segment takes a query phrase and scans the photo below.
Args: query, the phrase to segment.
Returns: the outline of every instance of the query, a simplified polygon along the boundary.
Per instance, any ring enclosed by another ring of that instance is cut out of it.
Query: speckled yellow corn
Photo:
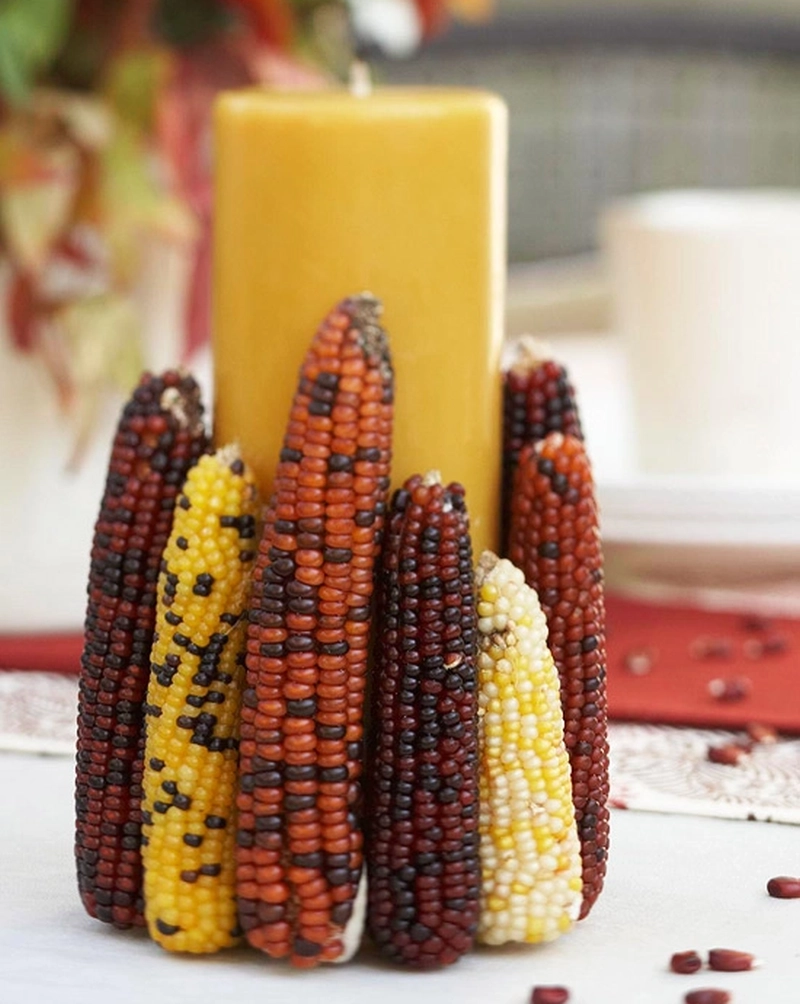
[[[189,474],[175,509],[173,529],[163,557],[159,586],[156,629],[147,699],[142,814],[145,917],[151,937],[169,951],[207,953],[233,945],[239,936],[235,900],[235,810],[239,733],[239,711],[244,678],[245,612],[256,549],[257,497],[253,477],[232,446],[202,457]]]
[[[547,646],[547,625],[535,592],[525,584],[522,572],[508,561],[485,551],[477,567],[480,782],[480,849],[482,873],[482,897],[477,940],[492,945],[514,942],[538,943],[552,940],[568,930],[578,916],[581,903],[581,859],[573,806],[569,762],[565,746],[558,674]]]

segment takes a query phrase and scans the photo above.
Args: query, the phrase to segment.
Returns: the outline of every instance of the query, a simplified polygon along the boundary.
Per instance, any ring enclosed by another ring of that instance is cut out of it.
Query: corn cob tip
[[[382,374],[387,379],[391,379],[392,371],[391,356],[387,334],[380,324],[380,320],[383,313],[383,305],[380,299],[367,291],[347,298],[340,304],[340,308],[349,316],[353,324],[358,330],[363,349],[367,357],[377,361]]]
[[[482,552],[476,566],[476,587],[480,588],[495,567],[502,559],[495,553],[488,549]]]
[[[527,334],[522,334],[511,345],[508,352],[509,364],[506,368],[518,375],[522,376],[534,370],[541,365],[554,359],[554,355],[551,345],[546,340]]]
[[[433,469],[425,474],[422,479],[422,485],[426,487],[432,487],[443,483],[441,471]]]
[[[234,473],[243,473],[244,469],[244,465],[242,459],[240,446],[238,442],[232,442],[216,449],[215,455],[219,463],[232,469]]]
[[[355,899],[353,902],[352,913],[343,930],[341,936],[342,951],[340,955],[331,961],[335,964],[341,964],[350,961],[360,948],[366,920],[368,884],[367,872],[365,868],[361,874]]]
[[[166,372],[163,377],[167,385],[161,395],[160,406],[174,417],[180,428],[188,430],[191,435],[199,435],[203,430],[201,395],[200,389],[193,377],[185,369]],[[142,381],[147,379],[147,374]]]

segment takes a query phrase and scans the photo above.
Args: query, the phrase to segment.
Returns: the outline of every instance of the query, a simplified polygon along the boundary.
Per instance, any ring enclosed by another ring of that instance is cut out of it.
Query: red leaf
[[[260,39],[268,44],[287,51],[293,47],[295,36],[295,21],[291,6],[286,0],[229,0],[230,4],[244,11],[251,21]]]
[[[195,256],[187,296],[185,311],[185,335],[183,351],[184,361],[209,340],[210,336],[212,249],[212,229],[209,217],[205,216],[201,224],[201,233],[195,246]]]
[[[7,317],[12,340],[16,348],[24,352],[33,352],[37,346],[38,338],[37,297],[35,281],[31,274],[24,272],[14,272],[10,282],[7,298]]]
[[[443,29],[447,22],[448,18],[447,6],[444,0],[415,0],[415,4],[423,24],[424,35],[429,36]]]

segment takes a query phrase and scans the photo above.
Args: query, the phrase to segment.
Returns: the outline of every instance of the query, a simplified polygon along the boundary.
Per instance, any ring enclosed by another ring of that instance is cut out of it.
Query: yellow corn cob
[[[204,457],[191,469],[176,508],[172,533],[164,554],[159,585],[156,629],[147,699],[143,794],[143,846],[145,917],[151,937],[168,950],[206,954],[234,944],[239,935],[235,902],[235,804],[238,764],[239,711],[244,678],[245,610],[255,555],[257,499],[253,476],[240,459],[237,448],[229,447]]]
[[[478,597],[480,792],[480,851],[482,871],[482,893],[478,940],[495,946],[509,941],[535,943],[552,940],[569,929],[577,918],[581,903],[581,859],[573,806],[569,762],[565,746],[558,674],[547,646],[547,626],[535,592],[525,584],[523,573],[508,561],[485,551],[475,573]]]

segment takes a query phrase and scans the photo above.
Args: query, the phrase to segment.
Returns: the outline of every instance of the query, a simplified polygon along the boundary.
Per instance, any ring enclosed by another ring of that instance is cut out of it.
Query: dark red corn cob
[[[559,432],[583,439],[575,392],[565,368],[546,355],[547,347],[524,335],[514,346],[514,361],[504,374],[503,419],[502,533],[501,541],[507,555],[511,516],[511,500],[515,474],[521,450],[526,446],[542,440],[551,432]]]
[[[374,570],[388,496],[393,405],[393,380],[386,336],[379,325],[380,303],[367,295],[344,300],[323,322],[303,363],[278,468],[255,572],[248,638],[247,683],[242,707],[237,883],[240,921],[250,943],[274,957],[290,957],[293,964],[304,967],[347,957],[361,904],[355,904],[362,873],[362,836],[359,816],[363,745],[363,711]]]
[[[536,589],[548,622],[550,649],[559,671],[565,722],[565,741],[570,757],[574,804],[582,852],[584,889],[581,917],[586,917],[603,886],[608,846],[608,751],[606,709],[605,613],[603,587],[603,565],[592,473],[583,444],[575,437],[552,433],[539,443],[525,448],[520,457],[513,498],[509,558],[524,571],[527,582]]]
[[[476,619],[471,547],[463,487],[454,483],[445,488],[435,478],[414,476],[395,495],[381,562],[378,610],[380,629],[376,653],[373,717],[375,757],[371,769],[368,858],[369,868],[368,930],[383,955],[411,966],[427,968],[453,963],[472,946],[478,919],[479,892],[477,740]]]
[[[119,927],[143,924],[141,893],[141,797],[144,703],[147,689],[156,610],[156,590],[162,554],[171,530],[174,505],[187,473],[207,446],[198,386],[190,376],[171,371],[157,377],[146,373],[125,407],[113,443],[104,494],[93,538],[78,703],[75,849],[80,897],[90,915]]]

